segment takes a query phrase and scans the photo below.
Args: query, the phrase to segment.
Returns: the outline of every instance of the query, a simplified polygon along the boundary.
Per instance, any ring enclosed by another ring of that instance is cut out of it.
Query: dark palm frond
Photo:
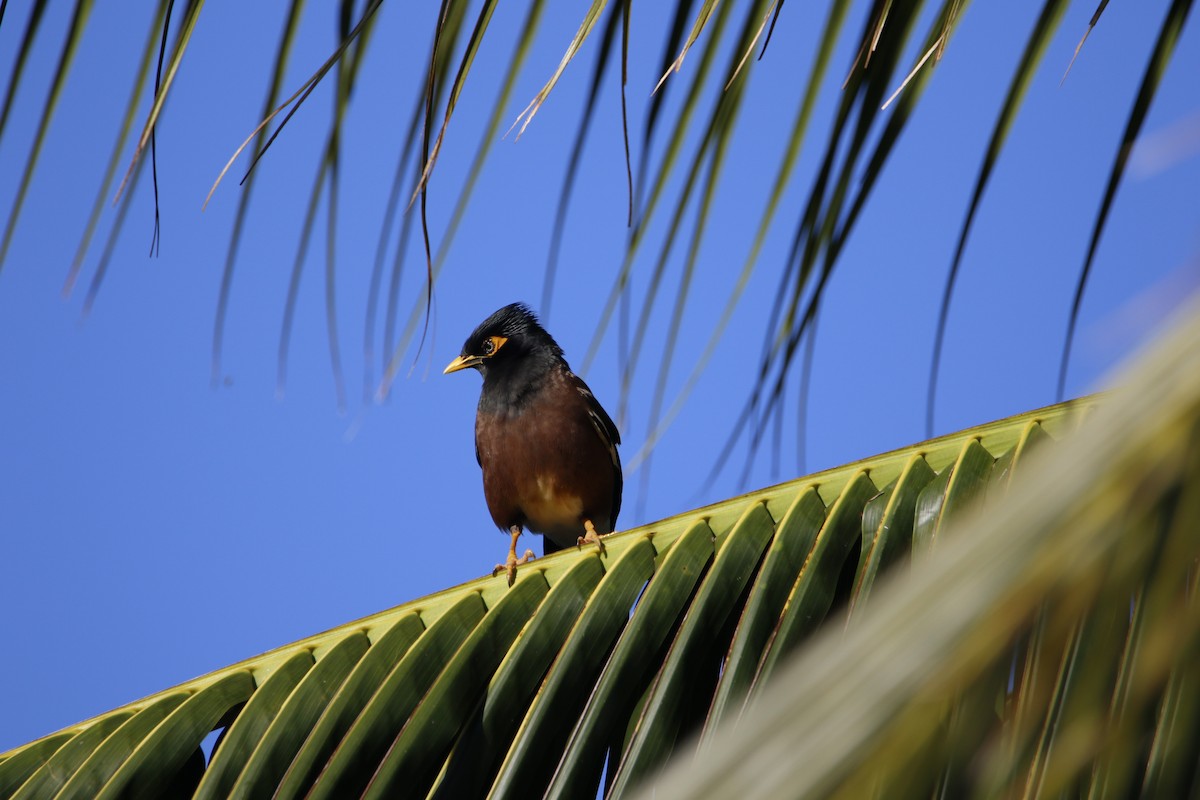
[[[579,28],[569,44],[555,71],[550,78],[515,120],[510,129],[517,129],[517,136],[524,132],[544,103],[567,67],[579,52],[583,44],[593,29],[607,4],[607,0],[593,0],[584,17]]]
[[[1078,277],[1070,311],[1058,378],[1057,396],[1060,400],[1064,397],[1067,371],[1083,296],[1102,234],[1133,146],[1148,112],[1166,67],[1170,60],[1192,4],[1191,0],[1175,0],[1168,10],[1129,115],[1110,173],[1092,231],[1086,255]]]
[[[651,450],[682,408],[714,353],[749,282],[785,191],[792,177],[819,91],[822,86],[838,35],[845,20],[846,3],[833,3],[819,39],[820,43],[810,70],[810,78],[790,128],[791,134],[762,217],[729,299],[722,311],[705,346],[675,399],[646,437],[646,443],[633,460],[633,464],[639,463]],[[769,317],[768,330],[774,329],[778,313],[776,309]],[[786,293],[777,292],[773,301],[777,310]]]
[[[611,61],[608,55],[614,45],[618,23],[628,21],[628,0],[624,1],[611,12],[603,30],[582,115],[579,122],[569,156],[551,233],[539,312],[542,319],[548,323],[553,299],[553,289],[568,211],[582,160],[583,149],[594,121],[601,87]],[[629,224],[632,226],[633,198],[631,182],[630,189]],[[627,23],[621,27],[627,37]],[[626,154],[628,160],[628,139],[626,134]],[[624,92],[622,92],[622,106],[624,115]]]
[[[368,3],[356,25],[351,27],[353,3],[348,0],[340,6],[337,50],[298,92],[265,116],[263,121],[227,164],[209,193],[209,199],[240,152],[254,139],[255,150],[249,167],[240,184],[244,186],[254,178],[254,168],[289,121],[332,67],[337,67],[332,119],[312,189],[287,292],[278,354],[276,392],[281,395],[286,382],[286,367],[295,302],[310,237],[314,229],[316,212],[325,187],[329,186],[326,199],[328,231],[325,265],[325,311],[330,357],[339,411],[346,406],[336,320],[335,250],[337,223],[338,170],[341,124],[348,107],[357,71],[369,41],[379,2]],[[227,254],[214,324],[211,365],[211,382],[215,387],[220,379],[224,330],[236,260],[237,242],[234,238]],[[268,91],[268,108],[275,102],[298,22],[297,6],[293,3],[275,61],[274,76]],[[289,110],[274,132],[267,136],[266,125],[288,105]],[[244,203],[239,206],[234,229],[240,234],[246,208]]]
[[[713,42],[704,48],[673,126],[667,135],[668,139],[646,198],[642,201],[643,189],[637,191],[634,223],[628,234],[626,251],[600,315],[599,321],[582,363],[582,371],[586,372],[597,354],[619,299],[623,297],[630,280],[635,260],[654,214],[663,198],[670,178],[684,148],[693,118],[700,108],[709,75],[718,53],[717,45],[729,19],[728,5],[719,7],[709,29]],[[672,240],[678,228],[678,222],[690,197],[690,187],[694,186],[699,163],[715,129],[711,114],[705,127],[706,135],[694,159],[691,176],[673,215]],[[663,87],[659,87],[652,100],[645,124],[643,140],[645,149],[650,146],[654,129],[660,118]],[[650,294],[657,297],[657,288],[663,277],[661,261],[652,274]],[[682,37],[681,20],[678,13],[667,46]],[[646,187],[643,178],[639,176],[639,187]],[[622,373],[629,373],[629,366],[623,366]]]
[[[1034,24],[1003,103],[985,153],[961,230],[944,288],[933,346],[926,404],[926,436],[933,436],[938,380],[951,300],[961,266],[971,228],[987,185],[1025,94],[1066,9],[1066,3],[1061,0],[1046,0],[1039,18]]]
[[[25,160],[25,166],[0,243],[0,271],[4,267],[5,259],[18,223],[23,203],[31,183],[48,130],[68,75],[93,4],[90,0],[77,0],[71,18],[70,26],[64,37],[52,84],[47,96],[29,154]],[[45,6],[45,2],[38,2],[34,6],[27,25],[15,67],[10,79],[3,110],[0,114],[0,134],[2,134],[23,69],[32,48],[34,36],[39,28]]]
[[[631,227],[621,265],[617,266],[582,368],[590,366],[618,305],[622,307],[622,404],[650,360],[643,355],[652,343],[646,320],[668,318],[661,357],[654,359],[657,397],[647,418],[648,442],[656,442],[688,398],[760,264],[767,235],[789,227],[799,247],[784,265],[775,291],[787,293],[788,302],[763,333],[771,345],[749,393],[751,416],[739,435],[753,439],[780,412],[783,383],[793,378],[797,348],[840,261],[841,252],[922,96],[928,77],[970,6],[959,1],[875,0],[855,33],[842,32],[852,4],[831,0],[809,70],[794,82],[797,113],[778,122],[789,131],[762,193],[763,212],[724,310],[712,320],[709,345],[698,351],[676,396],[663,396],[676,355],[681,314],[691,306],[683,297],[705,266],[712,200],[730,160],[724,156],[738,122],[747,115],[741,98],[758,62],[748,56],[790,20],[776,0],[737,4],[678,0],[664,17],[663,56],[654,68],[660,87],[642,102],[641,153],[627,154]],[[421,137],[397,136],[400,171],[394,187],[392,209],[383,221],[364,314],[365,386],[375,385],[376,318],[387,296],[382,345],[384,375],[372,395],[383,398],[428,306],[431,281],[437,278],[502,119],[513,118],[509,103],[536,33],[544,2],[532,0],[514,41],[513,58],[461,186],[438,197],[454,197],[451,221],[435,236],[422,225],[428,243],[425,286],[398,336],[400,266],[408,255],[407,216],[395,247],[390,282],[383,277],[385,256],[406,195],[416,193],[424,218],[429,184],[463,93],[476,71],[476,56],[497,27],[490,25],[497,3],[446,0],[432,22],[435,43],[427,69],[402,89],[418,102]],[[339,140],[366,45],[349,46],[385,9],[377,0],[363,4],[353,30],[348,30],[356,3],[341,3],[339,46],[285,104],[278,104],[286,64],[310,57],[291,53],[301,4],[285,4],[283,34],[276,46],[263,125],[246,140],[258,160],[281,128],[264,137],[266,126],[284,109],[290,114],[336,64],[342,64],[329,121],[329,142]],[[938,342],[944,337],[947,308],[984,189],[1067,2],[1048,0],[1032,24],[982,162],[944,291]],[[560,60],[514,125],[523,130],[588,43],[606,8],[611,13],[596,53],[596,76],[621,59],[622,119],[636,119],[640,109],[626,106],[629,31],[639,32],[628,3],[596,0],[588,5]],[[1173,2],[1138,93],[1098,213],[1072,307],[1064,363],[1093,258],[1108,217],[1129,145],[1152,101],[1192,2]],[[21,207],[92,2],[80,0],[69,15],[59,61],[0,245],[2,253],[17,229]],[[122,186],[134,179],[194,32],[202,3],[188,3],[172,31],[173,41]],[[817,145],[825,154],[814,177],[800,179],[795,167],[819,94],[830,86],[827,70],[838,52],[854,53],[832,123]],[[213,376],[219,378],[225,319],[238,247],[252,227],[246,188],[234,219],[214,324]],[[0,114],[0,134],[6,131],[13,94],[23,79],[34,35],[45,27],[42,1],[31,8]],[[295,293],[315,218],[311,209],[298,243],[280,336],[281,381],[295,312]],[[332,237],[324,251],[325,312],[333,372],[339,371]],[[780,200],[793,187],[808,197],[802,212],[790,222],[779,218]],[[96,228],[98,209],[93,209],[67,282],[75,283]],[[560,213],[565,214],[579,160],[567,160]],[[336,200],[323,204],[330,233],[337,234]],[[635,274],[652,288],[637,299],[627,295]],[[165,35],[164,0],[147,15]],[[561,245],[562,220],[551,233],[551,266]],[[576,139],[581,142],[593,117],[590,111],[581,116]],[[123,202],[112,221],[114,240],[128,209]],[[90,297],[94,298],[108,262],[102,255]],[[328,175],[312,190],[331,199]],[[143,66],[130,79],[135,92],[146,80]],[[670,288],[666,270],[684,265]],[[587,109],[599,107],[595,80]],[[553,265],[545,273],[547,299],[553,282]],[[614,46],[618,14],[622,31],[621,48]],[[940,350],[935,347],[932,398]],[[1106,4],[1102,1],[1091,19],[1094,26]],[[317,165],[328,164],[328,149],[323,149]],[[680,223],[691,212],[690,231]]]
[[[887,2],[870,18],[861,37],[866,53],[862,69],[855,69],[847,80],[834,128],[839,134],[829,139],[818,175],[794,232],[794,254],[779,280],[778,293],[787,295],[787,305],[777,325],[766,329],[767,353],[759,367],[760,382],[752,390],[746,406],[758,417],[754,430],[762,431],[772,416],[783,412],[781,397],[802,339],[816,319],[824,291],[838,262],[839,255],[892,150],[911,117],[930,76],[929,69],[916,71],[889,111],[873,148],[867,149],[877,119],[884,117],[883,105],[918,18],[914,10]],[[946,25],[953,22],[954,2],[947,0],[926,33],[925,51],[935,47],[948,36]],[[753,436],[746,460],[755,458],[762,436]]]
[[[134,173],[147,145],[153,137],[164,106],[194,32],[203,4],[200,0],[189,0],[183,14],[183,20],[164,76],[162,72],[162,63],[173,4],[173,0],[168,0],[167,8],[162,17],[163,35],[161,40],[153,101],[124,177],[118,187],[114,201],[119,200]],[[86,23],[86,15],[76,13],[72,24]],[[40,133],[36,141],[40,142],[43,137]],[[82,0],[89,6],[90,2]]]
[[[1064,82],[1080,53],[1091,32],[1095,27],[1108,4],[1108,0],[1100,0],[1099,4],[1074,50],[1070,60],[1064,73],[1060,84]]]
[[[90,244],[111,191],[113,181],[136,116],[141,93],[148,75],[154,52],[156,33],[162,26],[167,0],[160,0],[157,14],[152,18],[140,61],[135,74],[120,129],[116,137],[105,172],[100,184],[73,260],[62,290],[64,297],[72,292],[81,270]],[[128,206],[128,194],[121,210]],[[118,230],[122,227],[119,221],[114,227]]]
[[[437,107],[448,86],[447,82],[437,80],[437,76],[448,73],[453,57],[453,44],[464,31],[466,6],[461,4],[450,4],[444,17],[440,17],[432,38],[423,91],[417,94],[398,163],[377,252],[377,265],[386,247],[385,241],[398,213],[402,218],[398,244],[395,250],[387,298],[383,336],[382,378],[378,385],[367,384],[366,396],[382,399],[386,396],[415,327],[415,311],[398,343],[395,338],[395,327],[400,303],[399,288],[414,218],[409,212],[413,197],[424,199],[427,193],[417,189],[418,179],[428,160],[426,149],[432,135],[433,116],[431,110]],[[467,183],[449,230],[454,230],[474,184]],[[435,280],[441,269],[442,256],[439,252],[439,257],[427,265],[427,283]],[[532,24],[525,38],[533,35],[539,14],[532,11],[528,19]],[[371,316],[371,307],[378,302],[374,287],[368,301],[368,323]],[[411,192],[402,184],[411,168],[414,173]],[[428,228],[422,223],[422,244],[428,243]],[[488,149],[484,147],[477,155],[477,166]],[[406,206],[399,202],[406,193],[411,198]],[[493,112],[492,130],[498,125]],[[364,335],[369,338],[374,332],[369,328]],[[509,74],[509,81],[517,66]]]
[[[345,411],[346,399],[341,363],[336,308],[336,271],[337,213],[339,205],[342,121],[348,110],[357,73],[362,63],[374,26],[376,4],[366,9],[361,20],[352,27],[353,2],[344,2],[341,8],[339,38],[346,48],[346,57],[337,61],[337,80],[333,98],[334,110],[321,161],[311,192],[300,244],[293,265],[281,329],[277,371],[277,395],[282,395],[286,382],[286,368],[295,308],[309,241],[314,229],[316,212],[323,196],[325,200],[327,230],[325,239],[326,249],[324,261],[326,326],[331,365],[339,411]],[[227,289],[223,286],[219,320],[223,320],[228,297]],[[217,367],[220,350],[219,341],[214,339],[214,371]],[[254,158],[260,157],[269,143],[268,139]]]

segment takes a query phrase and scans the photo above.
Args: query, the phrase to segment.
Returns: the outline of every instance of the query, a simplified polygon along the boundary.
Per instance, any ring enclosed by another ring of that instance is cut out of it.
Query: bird
[[[526,304],[513,302],[490,315],[467,337],[459,355],[448,364],[443,375],[474,367],[483,379],[475,423],[475,452],[482,474],[485,501],[494,524],[512,537],[507,559],[493,569],[493,576],[506,571],[510,588],[516,579],[517,568],[535,557],[531,549],[518,558],[516,546],[524,528],[543,535],[546,555],[569,546],[593,543],[604,553],[601,536],[613,532],[621,506],[623,475],[618,449],[621,439],[616,425],[583,380],[570,370],[563,351]]]

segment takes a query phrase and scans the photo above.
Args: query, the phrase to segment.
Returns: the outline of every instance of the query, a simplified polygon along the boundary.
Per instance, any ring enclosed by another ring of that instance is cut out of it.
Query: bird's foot
[[[502,571],[507,572],[507,581],[509,588],[514,585],[518,566],[523,565],[536,557],[532,550],[527,549],[522,557],[517,558],[516,551],[517,544],[522,529],[518,526],[513,526],[510,530],[511,542],[507,559],[505,563],[496,565],[492,573],[494,577]]]
[[[534,559],[536,554],[531,550],[527,549],[522,557],[517,558],[515,552],[511,552],[505,563],[497,564],[493,570],[493,577],[503,572],[507,572],[507,582],[509,587],[514,585],[517,573],[517,567],[525,564]]]
[[[586,532],[584,536],[578,537],[577,544],[577,548],[581,549],[584,544],[596,544],[600,553],[606,556],[606,548],[600,536],[595,529],[593,523],[589,520],[584,520]]]

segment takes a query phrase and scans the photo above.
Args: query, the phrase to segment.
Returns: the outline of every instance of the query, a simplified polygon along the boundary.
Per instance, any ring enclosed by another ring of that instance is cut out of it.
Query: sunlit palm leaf
[[[758,492],[612,538],[604,558],[591,551],[561,553],[527,567],[511,592],[502,579],[482,579],[297,643],[138,702],[0,756],[0,797],[89,797],[169,791],[210,796],[389,794],[398,785],[418,794],[594,794],[605,770],[615,791],[634,790],[673,753],[686,766],[659,784],[660,794],[733,796],[753,785],[769,792],[772,768],[788,787],[855,796],[879,786],[942,794],[965,785],[987,795],[1083,789],[1095,794],[1193,792],[1200,730],[1200,641],[1195,532],[1200,526],[1197,335],[1151,365],[1071,442],[1076,404],[1043,410]],[[916,26],[923,2],[877,2],[856,40],[859,51],[795,234],[754,391],[740,423],[757,445],[779,413],[801,338],[811,333],[825,283],[924,88],[934,55],[944,48],[963,4],[944,1],[921,37]],[[663,155],[654,167],[642,162],[627,258],[615,277],[603,323],[627,288],[649,221],[660,211],[672,219],[651,273],[623,380],[629,391],[658,296],[676,297],[670,330],[677,332],[691,268],[673,293],[664,284],[664,265],[684,233],[689,265],[699,258],[707,214],[683,232],[684,208],[710,202],[753,63],[745,60],[777,4],[752,2],[731,29],[733,3],[679,1],[663,64],[698,48],[679,75],[692,77],[677,117],[659,117],[670,79],[651,100],[643,140],[663,136]],[[432,174],[435,118],[446,128],[491,13],[486,3],[469,42],[456,51],[468,5],[448,0],[402,161],[410,166],[412,187]],[[737,290],[745,284],[787,184],[848,5],[835,2]],[[1048,3],[1021,59],[982,168],[960,248],[984,185],[1061,4]],[[337,167],[339,137],[364,45],[350,48],[345,1],[338,76],[327,148],[322,153],[310,213]],[[1131,114],[1126,144],[1144,118],[1191,2],[1173,3]],[[10,238],[64,74],[59,68],[5,235]],[[526,25],[488,126],[495,131],[537,25]],[[144,131],[151,132],[201,5],[193,3]],[[392,288],[384,344],[390,378],[416,324],[420,302],[396,347]],[[1124,143],[1112,171],[1087,258],[1094,252],[1124,165]],[[583,44],[605,3],[595,2],[539,103]],[[336,211],[330,203],[326,284],[331,348]],[[683,398],[661,415],[668,369],[661,369],[650,427],[660,432]],[[267,107],[274,106],[295,20],[286,26]],[[216,727],[226,732],[207,766],[198,747]],[[666,198],[675,166],[689,165],[676,197]],[[688,737],[703,731],[705,752],[698,770]],[[768,740],[791,751],[764,766]],[[108,241],[110,249],[133,192],[127,191]],[[771,715],[795,701],[787,730]],[[472,186],[488,148],[481,147],[465,184]],[[452,238],[453,224],[430,268],[436,272]],[[715,343],[737,300],[736,294],[716,324]],[[306,231],[294,270],[292,297],[302,269]],[[617,48],[600,47],[597,75]],[[80,2],[71,23],[82,27],[88,3]],[[718,80],[713,66],[722,52],[730,57]],[[399,171],[394,196],[410,194]],[[67,63],[78,33],[63,39]],[[1025,454],[1045,450],[1050,468]],[[967,505],[984,510],[963,526]],[[235,237],[221,303],[227,301]],[[735,723],[750,743],[730,738]],[[661,363],[671,364],[673,332]],[[880,108],[902,82],[896,102]]]
[[[868,594],[878,574],[892,573],[923,524],[934,534],[909,583],[974,541],[966,532],[943,541],[943,520],[962,519],[961,503],[988,495],[987,514],[1002,515],[1009,509],[1008,480],[1029,470],[1025,453],[1032,443],[1066,459],[1077,445],[1048,443],[1071,434],[1078,404],[1066,404],[939,439],[766,490],[610,538],[604,558],[589,550],[561,553],[526,566],[512,591],[502,578],[484,578],[266,654],[136,703],[5,755],[0,765],[2,797],[55,785],[71,789],[64,797],[169,786],[209,797],[259,795],[281,789],[280,796],[384,795],[396,788],[448,797],[485,790],[562,795],[594,792],[607,759],[612,791],[623,793],[651,775],[673,751],[688,759],[689,737],[705,728],[708,742],[721,742],[730,723],[751,714],[791,670],[790,654],[822,626],[840,629],[852,603],[856,630],[893,605],[889,586]],[[1020,708],[1005,751],[1051,759],[1058,734],[1036,736],[1047,690],[1063,682],[1061,651],[1043,634],[1026,671],[1045,677],[1024,679],[1011,705]],[[1084,627],[1077,636],[1091,655],[1117,648],[1110,672],[1124,676],[1120,702],[1088,683],[1092,705],[1125,710],[1145,692],[1131,683],[1135,654],[1127,642],[1151,642],[1149,627],[1134,639],[1110,631],[1099,640]],[[213,727],[228,728],[205,769],[197,762],[196,748]],[[973,731],[980,701],[969,697],[955,707],[960,728]],[[1088,766],[1109,780],[1124,780],[1126,767],[1108,757]],[[1171,709],[1186,709],[1186,684],[1175,681]],[[1149,622],[1160,612],[1147,595],[1137,614]],[[1154,723],[1164,739],[1180,727],[1174,710],[1171,725]],[[882,519],[897,539],[881,546]],[[1048,619],[1045,630],[1061,635],[1058,618]],[[1010,653],[1009,636],[1000,637],[997,652]],[[1171,757],[1154,774],[1178,770]]]
[[[1039,444],[1034,459],[997,459],[1012,476],[1011,492],[951,521],[951,535],[914,563],[911,573],[884,581],[849,626],[822,631],[750,704],[736,729],[727,726],[703,743],[697,757],[676,763],[653,787],[656,798],[816,796],[930,796],[937,786],[950,786],[949,796],[1195,796],[1200,716],[1189,686],[1200,660],[1200,307],[1192,302],[1173,335],[1135,366],[1067,444]]]
[[[169,790],[211,796],[386,796],[394,791],[450,797],[482,793],[594,795],[607,761],[610,792],[623,795],[653,781],[658,797],[810,795],[860,796],[871,787],[889,794],[1057,794],[1067,789],[1092,794],[1183,796],[1194,779],[1194,752],[1200,736],[1200,697],[1192,679],[1200,659],[1200,314],[1193,306],[1181,331],[1149,357],[1080,425],[1090,400],[1044,409],[777,486],[609,538],[606,553],[566,551],[526,566],[511,591],[502,577],[481,579],[251,659],[0,755],[0,796],[90,797]],[[197,748],[213,728],[228,728],[206,766]],[[653,777],[673,753],[677,769]]]

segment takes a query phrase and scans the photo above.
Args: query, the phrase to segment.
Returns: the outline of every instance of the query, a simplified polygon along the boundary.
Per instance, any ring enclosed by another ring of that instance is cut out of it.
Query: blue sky
[[[263,161],[234,283],[219,388],[209,386],[211,327],[238,186],[229,180],[202,214],[200,204],[224,162],[257,122],[282,3],[206,6],[158,133],[163,248],[149,259],[152,205],[143,183],[90,316],[80,314],[101,245],[94,246],[78,289],[65,300],[60,291],[112,142],[145,26],[100,5],[84,39],[0,278],[0,593],[8,655],[0,661],[0,751],[281,644],[482,575],[505,554],[506,540],[490,523],[471,446],[478,377],[440,374],[475,323],[513,299],[540,305],[545,260],[563,169],[590,75],[592,40],[523,136],[497,141],[437,285],[429,338],[414,368],[411,349],[389,403],[362,404],[362,332],[368,280],[398,145],[432,28],[431,9],[415,23],[399,5],[384,7],[348,120],[336,241],[338,313],[350,404],[338,414],[323,307],[324,231],[313,241],[300,291],[284,396],[276,395],[276,357],[288,279],[332,95],[319,88]],[[1056,36],[984,199],[950,317],[935,429],[940,434],[1052,403],[1068,306],[1113,155],[1167,2],[1110,5],[1063,85],[1058,83],[1094,7],[1075,3]],[[929,356],[942,284],[996,110],[1040,3],[971,6],[844,253],[822,314],[805,435],[804,470],[814,471],[922,440]],[[1113,210],[1083,307],[1067,394],[1091,391],[1200,280],[1200,182],[1199,40],[1194,22],[1184,32]],[[798,475],[796,414],[787,414],[779,464],[764,450],[742,485],[743,447],[711,487],[704,482],[751,383],[772,294],[837,96],[832,86],[821,98],[798,171],[747,294],[703,379],[654,452],[652,477],[641,495],[641,472],[628,472],[621,530]],[[764,61],[757,64],[705,242],[667,393],[673,399],[703,348],[747,251],[824,11],[787,3]],[[622,254],[626,203],[617,88],[609,77],[574,198],[547,327],[580,366]],[[460,104],[428,195],[435,247],[475,149],[524,8],[501,6]],[[57,54],[68,4],[55,3],[0,144],[0,217],[7,218]],[[676,253],[622,426],[627,464],[646,439],[648,408],[682,257]],[[628,91],[634,161],[661,45],[662,11],[636,4]],[[553,70],[583,12],[554,3],[505,119],[515,116]],[[298,86],[333,48],[334,13],[314,9],[304,23],[288,87]],[[585,377],[611,412],[619,402],[616,328]],[[26,10],[12,7],[0,32],[0,63],[10,68]],[[419,299],[421,264],[415,242],[402,290],[401,320]],[[657,250],[652,243],[640,257],[632,291],[640,297]],[[846,38],[830,70],[841,76],[854,56]]]

